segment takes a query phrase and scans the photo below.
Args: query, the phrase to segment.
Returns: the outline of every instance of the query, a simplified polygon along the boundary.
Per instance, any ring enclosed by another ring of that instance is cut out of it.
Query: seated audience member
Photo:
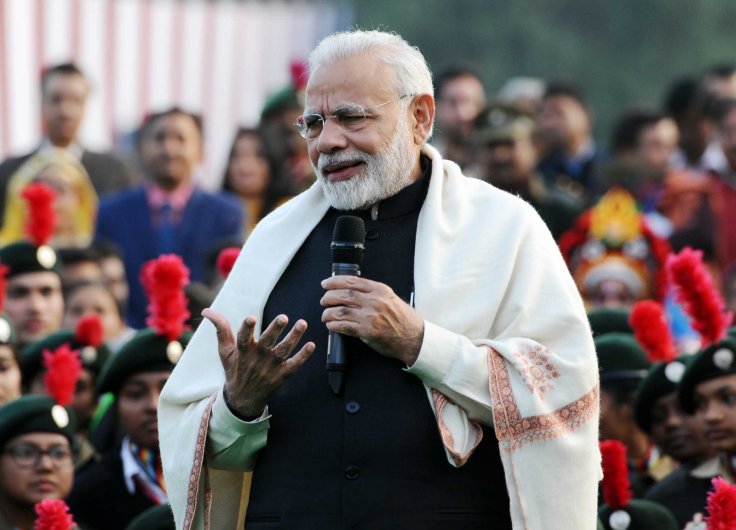
[[[537,168],[551,188],[556,188],[575,195],[589,202],[602,193],[601,170],[603,155],[595,144],[592,134],[592,115],[589,107],[580,90],[572,85],[560,83],[549,84],[542,99],[537,126],[537,140],[542,150],[542,154]]]
[[[472,138],[475,151],[476,176],[499,188],[521,197],[534,206],[556,239],[571,226],[576,217],[583,212],[583,203],[576,197],[549,188],[540,174],[536,172],[537,158],[536,149],[533,142],[534,124],[533,118],[511,107],[493,106],[480,114],[476,120]]]
[[[258,222],[286,199],[279,187],[273,166],[267,155],[264,139],[261,132],[256,129],[241,128],[237,132],[232,144],[223,183],[223,190],[233,195],[240,201],[246,220],[244,234],[249,234]]]
[[[147,509],[167,502],[158,446],[157,405],[160,393],[189,340],[192,333],[184,330],[184,321],[188,315],[183,290],[188,274],[180,259],[175,256],[163,256],[157,260],[146,265],[144,276],[145,288],[151,299],[151,316],[157,327],[141,330],[119,350],[107,365],[100,377],[98,387],[99,393],[112,392],[115,397],[114,411],[124,436],[115,449],[103,456],[101,461],[78,475],[69,503],[76,518],[81,525],[104,530],[123,530],[130,521]]]
[[[62,264],[61,270],[62,284],[65,291],[69,286],[81,282],[103,281],[103,277],[102,268],[100,264],[100,259],[95,250],[91,247],[86,247],[82,248],[61,248],[56,252]]]
[[[634,494],[628,477],[627,450],[626,446],[618,440],[605,440],[600,443],[602,456],[603,478],[601,485],[604,501],[599,510],[599,518],[600,526],[606,530],[681,530],[675,518],[667,509],[652,501],[631,498]]]
[[[63,326],[68,329],[75,329],[81,319],[89,315],[97,315],[101,319],[103,327],[103,340],[113,353],[117,350],[135,334],[135,330],[127,326],[124,320],[123,311],[110,288],[106,283],[100,281],[90,282],[84,281],[71,285],[66,291],[66,300]]]
[[[598,307],[614,307],[627,308],[637,301],[648,298],[662,299],[665,294],[665,279],[663,269],[670,247],[666,240],[656,235],[640,212],[633,196],[624,188],[616,187],[605,193],[594,206],[579,216],[571,229],[562,234],[559,240],[560,249],[589,310]]]
[[[67,63],[50,67],[43,72],[40,80],[41,96],[41,117],[45,136],[34,151],[19,157],[8,159],[0,165],[0,218],[4,217],[2,210],[5,204],[6,187],[10,178],[29,158],[43,150],[51,148],[63,151],[77,159],[88,175],[96,193],[101,196],[111,192],[129,187],[133,181],[133,174],[125,164],[117,157],[107,153],[96,153],[85,148],[80,142],[78,135],[85,112],[86,101],[90,91],[90,84],[81,70],[75,64]]]
[[[127,306],[129,295],[129,288],[123,259],[121,250],[113,244],[105,241],[98,240],[94,242],[91,247],[98,256],[98,261],[101,267],[104,281],[109,285],[119,305],[124,311]]]
[[[649,365],[644,351],[632,335],[621,333],[609,333],[595,338],[595,345],[599,361],[601,386],[600,397],[601,407],[600,436],[601,440],[619,440],[626,446],[632,484],[637,497],[641,497],[653,482],[650,472],[652,445],[648,437],[638,426],[634,417],[634,400],[637,387],[646,375]]]
[[[193,180],[195,167],[201,162],[203,136],[200,118],[177,108],[173,108],[147,117],[139,132],[138,149],[147,182],[139,187],[107,198],[100,203],[96,237],[116,244],[122,252],[130,290],[126,321],[132,326],[139,329],[145,325],[145,297],[139,280],[142,264],[162,254],[176,253],[180,255],[191,271],[192,280],[205,281],[207,251],[222,240],[242,240],[243,215],[240,207],[235,199],[219,194],[211,194],[198,187]]]
[[[74,331],[62,330],[26,347],[21,354],[20,362],[25,393],[38,394],[48,393],[45,382],[48,369],[47,352],[56,351],[63,346],[76,353],[81,363],[81,371],[70,405],[74,411],[77,419],[77,436],[81,451],[74,462],[79,469],[95,457],[93,447],[87,443],[88,428],[98,402],[98,395],[96,391],[96,384],[101,370],[110,356],[110,349],[102,342],[103,326],[101,319],[95,315],[80,320]]]
[[[32,183],[45,183],[53,192],[53,205],[56,221],[50,243],[56,247],[85,247],[91,242],[95,227],[98,203],[98,198],[85,170],[74,156],[63,150],[43,150],[29,159],[9,180],[6,193],[3,224],[0,233],[0,239],[5,245],[22,239],[29,212],[24,202],[24,190]]]
[[[457,66],[448,69],[438,75],[435,80],[436,120],[432,143],[443,155],[447,159],[455,161],[463,168],[467,167],[471,162],[472,148],[470,136],[473,130],[475,120],[486,105],[486,97],[485,88],[479,74],[469,67]]]
[[[611,145],[614,163],[622,165],[641,177],[635,182],[627,183],[629,189],[643,206],[646,212],[654,208],[657,195],[665,175],[670,167],[670,162],[678,144],[678,128],[673,119],[657,111],[642,109],[633,109],[622,114],[615,125]],[[606,185],[620,184],[607,182]]]
[[[36,516],[34,505],[44,499],[64,499],[71,492],[73,481],[73,441],[75,426],[73,412],[66,410],[48,396],[23,396],[0,407],[0,529],[33,529]]]

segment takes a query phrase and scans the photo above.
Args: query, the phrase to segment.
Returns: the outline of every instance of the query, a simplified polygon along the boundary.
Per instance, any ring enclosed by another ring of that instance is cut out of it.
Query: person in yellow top
[[[54,204],[57,220],[54,234],[50,242],[53,247],[84,247],[90,244],[93,236],[97,211],[98,198],[87,172],[79,161],[67,152],[61,149],[51,147],[40,151],[27,160],[11,177],[8,184],[2,229],[0,233],[0,244],[6,245],[22,239],[29,210],[20,193],[29,183],[42,182],[53,188],[56,194]]]

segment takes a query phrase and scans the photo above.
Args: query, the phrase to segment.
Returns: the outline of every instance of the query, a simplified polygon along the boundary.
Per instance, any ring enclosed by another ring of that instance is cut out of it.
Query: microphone
[[[342,275],[360,276],[365,244],[365,226],[361,217],[346,215],[338,218],[335,224],[331,246],[332,266],[332,276]],[[344,386],[347,364],[347,352],[346,337],[338,333],[330,332],[328,340],[327,365],[328,381],[330,387],[335,395],[341,394]]]

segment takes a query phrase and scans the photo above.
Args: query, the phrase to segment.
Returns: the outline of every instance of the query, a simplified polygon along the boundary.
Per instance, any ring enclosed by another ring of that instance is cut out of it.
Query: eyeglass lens
[[[71,463],[72,457],[71,451],[65,447],[56,445],[44,450],[37,446],[32,444],[18,444],[7,449],[7,451],[13,458],[18,465],[22,467],[34,467],[38,466],[43,455],[48,455],[55,467],[62,467]]]

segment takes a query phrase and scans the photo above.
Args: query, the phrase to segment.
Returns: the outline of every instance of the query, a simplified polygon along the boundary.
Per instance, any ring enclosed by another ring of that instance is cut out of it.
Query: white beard
[[[415,153],[411,135],[406,130],[398,125],[388,145],[372,155],[359,151],[352,153],[321,154],[315,171],[331,206],[338,210],[355,210],[364,209],[375,203],[392,196],[413,182],[412,173],[415,162]],[[322,169],[326,166],[346,161],[360,161],[364,163],[363,167],[349,179],[342,181],[330,182],[325,176]]]

